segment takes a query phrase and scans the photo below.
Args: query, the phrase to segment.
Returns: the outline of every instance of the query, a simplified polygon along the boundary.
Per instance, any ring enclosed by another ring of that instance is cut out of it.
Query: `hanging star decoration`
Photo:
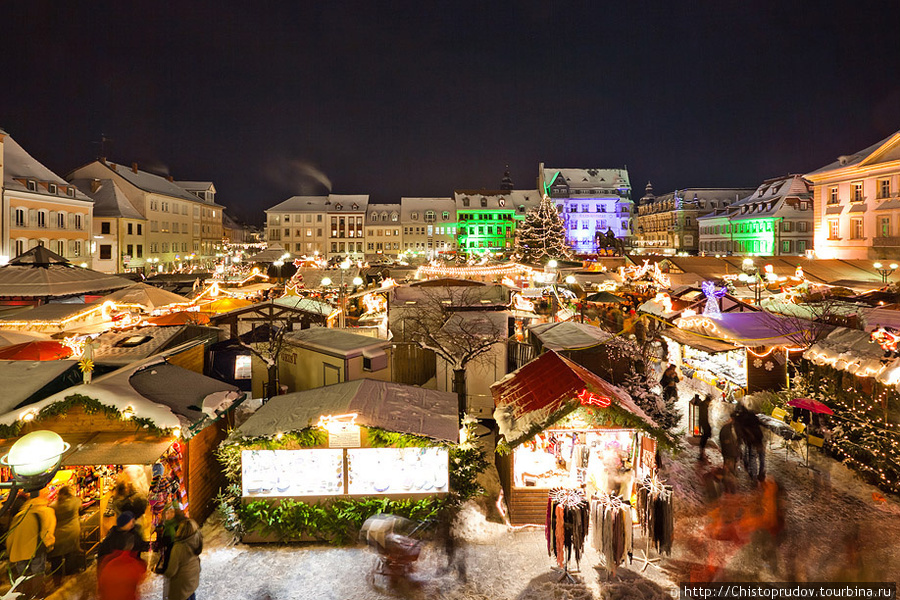
[[[701,285],[702,292],[708,298],[703,312],[704,316],[711,318],[717,318],[721,317],[721,313],[718,299],[724,296],[727,291],[726,287],[717,288],[714,282],[710,281],[703,281]]]
[[[84,358],[79,361],[78,365],[79,369],[83,373],[92,372],[94,369],[94,364],[92,360],[88,358]]]

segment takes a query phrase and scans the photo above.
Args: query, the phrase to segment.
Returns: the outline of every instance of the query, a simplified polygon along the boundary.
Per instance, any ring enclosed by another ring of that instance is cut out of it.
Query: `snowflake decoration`
[[[763,363],[761,359],[757,358],[758,359],[755,359],[753,364],[755,368],[759,369],[760,368],[762,367]]]
[[[765,369],[768,371],[772,371],[772,370],[774,367],[774,363],[771,361],[766,361],[765,365]]]

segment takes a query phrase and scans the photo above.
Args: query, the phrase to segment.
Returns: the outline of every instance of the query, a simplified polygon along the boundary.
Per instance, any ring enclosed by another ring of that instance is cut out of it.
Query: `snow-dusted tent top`
[[[723,313],[715,319],[701,315],[677,319],[676,324],[679,328],[712,338],[751,347],[762,346],[797,346],[797,340],[813,335],[804,329],[801,319],[789,319],[765,312],[743,312],[741,313]]]
[[[134,417],[148,419],[159,429],[170,429],[179,428],[187,434],[208,418],[214,419],[218,414],[243,398],[243,394],[236,387],[204,376],[198,373],[167,363],[164,356],[155,356],[98,377],[92,383],[77,385],[52,395],[41,401],[12,410],[0,416],[0,424],[8,425],[26,418],[27,414],[36,415],[47,406],[60,402],[73,395],[80,395],[95,399],[102,404],[124,412],[129,409]]]
[[[376,427],[393,432],[418,435],[451,442],[458,442],[457,396],[451,393],[425,389],[418,386],[362,379],[275,397],[259,409],[232,434],[232,438],[272,437],[278,433],[298,431],[317,424],[320,416],[357,413],[356,423],[363,426]]]
[[[190,304],[190,299],[154,286],[139,282],[102,297],[100,302],[111,301],[121,304],[139,305],[150,311],[165,306],[175,304]]]
[[[528,327],[528,331],[540,341],[544,348],[555,351],[580,350],[593,347],[605,343],[611,339],[617,337],[594,325],[571,322],[567,321],[558,323],[544,323]]]
[[[607,397],[612,404],[637,417],[650,427],[657,427],[656,423],[633,401],[627,392],[553,351],[549,351],[493,384],[491,389],[496,409],[494,414],[501,434],[511,444],[518,442],[536,425],[549,425],[548,419],[566,407],[585,389]]]
[[[885,385],[900,385],[900,359],[883,360],[884,353],[881,347],[872,341],[868,332],[840,327],[835,329],[804,352],[803,357],[815,364],[849,372],[860,377],[873,377],[877,381]]]
[[[123,278],[75,266],[64,258],[42,246],[38,246],[9,261],[7,265],[0,267],[0,293],[4,297],[17,297],[38,298],[61,297],[105,292],[131,286],[134,282]]]

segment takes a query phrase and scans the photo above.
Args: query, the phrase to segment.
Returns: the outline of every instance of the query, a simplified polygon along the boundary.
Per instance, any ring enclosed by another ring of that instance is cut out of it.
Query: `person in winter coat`
[[[76,569],[76,558],[80,550],[80,512],[82,505],[81,499],[73,494],[70,486],[64,486],[59,489],[57,499],[52,507],[56,515],[55,544],[49,555],[55,586],[61,585],[63,576],[74,574]]]
[[[740,404],[734,414],[735,430],[739,440],[744,446],[744,464],[752,480],[761,482],[765,480],[766,469],[765,462],[765,441],[761,423],[756,415]]]
[[[115,527],[111,528],[107,535],[97,547],[97,558],[98,572],[103,570],[107,557],[117,550],[125,550],[132,553],[135,558],[140,558],[141,552],[146,551],[149,546],[144,540],[139,528],[136,524],[134,515],[127,511],[118,515]]]
[[[14,576],[31,575],[30,579],[16,589],[25,597],[44,598],[44,576],[48,551],[53,548],[55,541],[56,516],[49,504],[49,488],[44,488],[24,503],[12,522],[6,541],[9,562]]]
[[[677,397],[677,385],[680,380],[678,376],[676,366],[670,363],[665,370],[660,380],[660,384],[663,390],[663,397],[666,402]]]
[[[183,511],[174,505],[170,505],[166,510],[165,515],[165,520],[157,528],[157,533],[155,545],[155,551],[159,554],[159,559],[154,569],[156,573],[161,574],[165,572],[177,534],[178,528],[187,518]]]
[[[734,418],[730,417],[722,427],[719,436],[719,444],[723,459],[724,474],[723,475],[723,486],[726,492],[731,493],[736,492],[736,471],[737,461],[740,455],[740,444],[734,426]]]
[[[700,444],[699,442],[700,453],[697,460],[706,461],[705,449],[707,443],[711,436],[712,432],[709,416],[709,409],[713,397],[709,394],[702,400],[698,394],[695,394],[691,402],[694,405],[698,415],[698,421],[700,432]]]
[[[104,567],[99,574],[98,587],[99,600],[138,600],[138,587],[145,577],[147,569],[146,562],[135,556],[130,548],[114,550],[106,557]]]
[[[203,545],[202,535],[196,522],[188,518],[179,525],[174,543],[164,575],[168,582],[166,600],[196,600],[195,592],[199,585],[201,568],[199,555],[202,551]]]

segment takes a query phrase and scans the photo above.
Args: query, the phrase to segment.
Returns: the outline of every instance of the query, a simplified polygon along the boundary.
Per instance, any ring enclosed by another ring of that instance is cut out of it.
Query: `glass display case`
[[[344,493],[344,481],[343,451],[339,449],[307,449],[303,450],[242,450],[242,492],[244,496],[259,497],[283,497],[340,495]]]
[[[348,491],[350,495],[447,493],[448,489],[449,463],[448,452],[445,448],[429,447],[412,447],[408,448],[364,448],[347,450],[348,478]]]

